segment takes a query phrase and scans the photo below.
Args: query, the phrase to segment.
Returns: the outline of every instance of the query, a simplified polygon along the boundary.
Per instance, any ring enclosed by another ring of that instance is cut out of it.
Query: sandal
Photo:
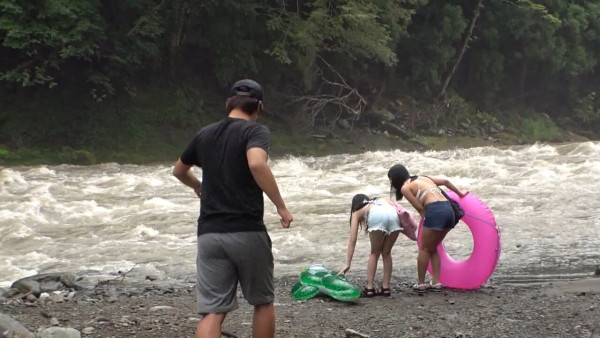
[[[362,296],[367,297],[365,298],[370,298],[375,296],[376,295],[375,290],[374,288],[364,288],[362,291]]]
[[[391,293],[390,288],[381,288],[381,289],[378,294],[378,295],[382,296],[387,297],[391,296]]]
[[[436,292],[441,292],[443,288],[443,285],[441,283],[431,284],[430,282],[429,291]]]
[[[423,284],[416,283],[418,284],[414,284],[412,288],[413,290],[414,291],[418,293],[425,293],[430,289],[431,285],[426,283],[421,283]]]

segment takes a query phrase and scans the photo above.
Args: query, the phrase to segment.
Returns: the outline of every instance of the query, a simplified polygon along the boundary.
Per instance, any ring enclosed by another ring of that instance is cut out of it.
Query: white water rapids
[[[600,142],[586,142],[560,145],[539,144],[528,146],[504,148],[487,147],[427,152],[379,151],[352,155],[336,155],[321,157],[289,157],[269,160],[282,194],[295,218],[290,229],[281,229],[274,205],[265,197],[265,219],[273,244],[276,276],[296,275],[303,267],[320,262],[332,270],[343,267],[346,254],[350,200],[355,193],[364,193],[373,197],[389,197],[388,168],[397,163],[404,163],[411,173],[447,177],[458,187],[467,189],[481,198],[492,210],[502,231],[502,252],[494,277],[576,275],[589,275],[600,262]],[[165,280],[190,280],[195,272],[196,230],[199,202],[192,190],[179,183],[171,174],[172,163],[156,165],[127,165],[0,167],[0,287],[6,287],[16,280],[36,273],[94,270],[109,274],[134,268],[142,276],[151,274]],[[394,276],[412,282],[416,277],[416,244],[401,235],[393,250]],[[467,258],[473,243],[468,228],[462,223],[444,240],[447,249],[454,258]],[[361,232],[350,274],[364,274],[369,248],[368,237]],[[407,202],[403,201],[404,206],[417,215]]]

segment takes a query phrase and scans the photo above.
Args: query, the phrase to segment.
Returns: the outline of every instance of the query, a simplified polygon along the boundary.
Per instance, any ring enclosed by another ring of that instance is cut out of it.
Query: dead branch
[[[473,17],[470,24],[467,29],[467,31],[463,43],[462,47],[452,68],[449,74],[447,75],[439,94],[437,95],[436,99],[437,101],[445,99],[447,89],[466,51],[469,47],[469,43],[472,39],[473,31],[478,18],[483,7],[483,0],[478,0],[477,4],[474,11]]]
[[[350,115],[352,124],[359,119],[366,107],[367,103],[363,96],[359,93],[357,89],[351,86],[335,68],[321,57],[317,57],[326,67],[326,69],[334,75],[332,79],[327,78],[324,71],[321,67],[317,67],[314,76],[320,80],[319,87],[314,95],[309,95],[301,96],[295,99],[296,102],[302,102],[302,109],[308,116],[307,124],[310,128],[314,127],[318,119],[322,119],[324,124],[330,124],[332,129],[340,118],[345,115]],[[333,117],[325,108],[332,107]]]

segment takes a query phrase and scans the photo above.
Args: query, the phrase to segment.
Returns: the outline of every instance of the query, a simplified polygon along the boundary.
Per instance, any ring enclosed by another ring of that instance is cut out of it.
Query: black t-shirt
[[[266,231],[263,219],[264,209],[263,192],[254,179],[249,168],[246,153],[248,149],[259,147],[268,152],[270,144],[270,132],[266,126],[252,121],[227,117],[220,121],[202,128],[182,154],[180,158],[185,165],[196,165],[202,168],[202,194],[200,212],[198,220],[198,236],[207,233],[241,232],[246,231]]]

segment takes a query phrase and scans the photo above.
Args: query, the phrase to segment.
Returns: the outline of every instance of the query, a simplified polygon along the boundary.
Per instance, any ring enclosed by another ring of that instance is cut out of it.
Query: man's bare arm
[[[281,217],[281,223],[283,227],[288,228],[293,219],[292,215],[289,212],[281,195],[274,177],[270,168],[267,162],[268,156],[266,150],[256,147],[247,150],[247,159],[250,170],[255,180],[258,185],[273,203],[276,207],[278,212]]]
[[[185,185],[192,188],[199,197],[201,197],[202,189],[202,185],[200,180],[192,173],[191,169],[191,165],[184,164],[179,158],[174,166],[173,175],[181,181]]]

